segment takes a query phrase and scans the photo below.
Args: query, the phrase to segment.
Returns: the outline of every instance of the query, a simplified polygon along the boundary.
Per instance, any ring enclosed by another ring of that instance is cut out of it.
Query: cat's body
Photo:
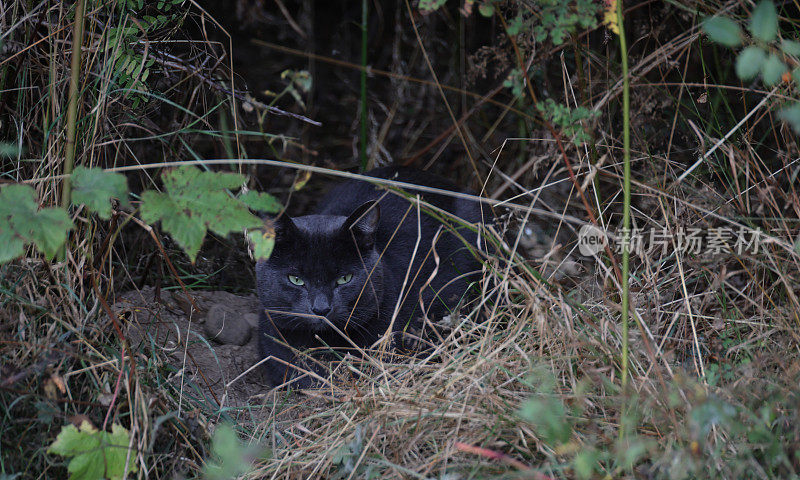
[[[420,327],[423,309],[429,318],[438,319],[456,307],[465,296],[469,283],[479,278],[480,264],[464,243],[476,249],[478,235],[466,228],[458,228],[459,239],[413,203],[392,192],[377,188],[368,182],[352,180],[337,185],[320,202],[315,214],[293,218],[283,215],[276,220],[276,245],[270,259],[257,264],[257,288],[262,307],[260,341],[261,355],[273,358],[265,362],[268,380],[273,385],[280,385],[297,372],[287,364],[303,365],[283,342],[300,351],[318,347],[331,347],[337,350],[357,347],[368,348],[384,335],[391,324],[394,332]],[[472,224],[488,220],[479,203],[437,194],[421,193],[423,200]],[[439,177],[412,169],[388,167],[367,172],[369,176],[460,192],[455,185]],[[433,239],[441,229],[439,237],[432,248]]]

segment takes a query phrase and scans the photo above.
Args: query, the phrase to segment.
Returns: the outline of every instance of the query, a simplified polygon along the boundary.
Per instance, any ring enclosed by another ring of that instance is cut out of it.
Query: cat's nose
[[[319,294],[314,298],[312,306],[312,312],[316,315],[323,316],[327,316],[331,310],[330,303],[327,297],[323,294]]]

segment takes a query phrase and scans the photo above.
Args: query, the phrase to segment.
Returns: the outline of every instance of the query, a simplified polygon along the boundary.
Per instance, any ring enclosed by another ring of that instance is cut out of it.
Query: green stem
[[[368,7],[367,0],[362,0],[362,26],[361,65],[362,66],[360,78],[361,96],[361,120],[360,143],[360,168],[362,172],[366,171],[368,165],[367,150],[367,117],[368,113],[367,104],[367,88],[366,84],[367,78],[367,43],[368,37],[367,33],[368,11]]]
[[[629,346],[629,266],[630,248],[629,241],[631,218],[630,214],[631,194],[630,149],[630,109],[627,47],[623,21],[622,0],[616,1],[623,80],[623,150],[624,154],[623,161],[623,228],[624,236],[622,262],[622,362],[621,384],[624,392],[628,382]]]
[[[68,176],[63,179],[62,206],[67,209],[71,202],[71,181],[69,176],[73,171],[76,148],[77,112],[80,85],[81,59],[81,48],[83,40],[83,32],[85,5],[85,0],[78,0],[76,4],[73,31],[71,66],[71,75],[68,95],[66,144],[65,160],[63,174]]]

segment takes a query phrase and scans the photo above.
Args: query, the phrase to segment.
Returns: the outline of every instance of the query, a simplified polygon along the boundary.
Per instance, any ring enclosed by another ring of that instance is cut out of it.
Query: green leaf
[[[0,157],[14,158],[18,156],[21,152],[20,148],[16,143],[4,142],[0,142]]]
[[[203,477],[207,480],[226,480],[237,477],[251,469],[253,461],[258,458],[266,458],[270,452],[257,445],[246,446],[242,444],[232,427],[226,424],[221,424],[217,428],[212,439],[211,449],[213,458],[203,467]]]
[[[21,256],[25,253],[23,240],[10,229],[7,223],[0,219],[0,264],[6,263],[16,258]]]
[[[693,429],[698,432],[699,438],[704,438],[710,431],[712,427],[718,426],[725,428],[733,421],[736,415],[736,408],[732,405],[722,400],[715,397],[711,397],[702,404],[693,408],[690,414],[690,419]]]
[[[70,474],[69,480],[95,480],[104,479],[104,471],[103,458],[97,453],[92,453],[92,450],[87,450],[87,452],[76,456],[69,462],[68,467]],[[97,452],[98,448],[93,450]]]
[[[188,187],[200,187],[212,189],[227,189],[236,188],[245,182],[246,178],[242,175],[234,173],[222,172],[202,171],[196,167],[188,166],[183,166],[166,172],[164,176],[164,182],[168,189],[171,187],[177,189]]]
[[[520,417],[534,425],[537,432],[545,442],[554,447],[565,444],[569,440],[572,433],[572,426],[566,416],[566,412],[563,403],[559,400],[551,396],[548,398],[531,398],[523,403],[518,413]]]
[[[562,130],[565,135],[572,138],[574,144],[579,145],[588,141],[589,137],[581,122],[594,118],[599,113],[583,107],[578,107],[571,109],[567,106],[556,103],[553,99],[549,98],[544,101],[536,104],[536,108],[542,115],[542,116]]]
[[[781,109],[778,113],[779,118],[788,123],[792,128],[796,134],[800,135],[800,104],[794,104],[794,105]],[[800,241],[799,239],[796,245],[800,245]]]
[[[781,43],[780,48],[785,54],[797,57],[800,57],[800,42],[789,40],[784,39]]]
[[[503,81],[503,86],[512,90],[513,97],[519,97],[523,95],[525,86],[524,83],[524,78],[521,70],[517,68],[512,69],[507,78]]]
[[[74,169],[72,176],[73,191],[72,198],[75,204],[84,203],[89,210],[95,212],[102,218],[108,220],[111,215],[111,208],[110,199],[117,198],[123,206],[127,204],[128,190],[126,177],[118,173],[107,172],[100,168],[87,168],[80,166]]]
[[[85,421],[81,424],[80,430],[71,424],[63,427],[53,444],[48,449],[48,453],[56,454],[62,456],[74,456],[84,452],[88,449],[95,449],[99,447],[99,439],[95,434],[98,432],[89,422]]]
[[[128,457],[128,452],[130,437],[129,432],[125,428],[118,424],[113,424],[111,434],[105,433],[106,439],[106,448],[104,449],[106,466],[106,475],[109,480],[123,480],[126,475],[126,461]],[[136,471],[135,461],[130,461],[127,466],[127,471],[132,472]]]
[[[782,74],[786,72],[787,68],[780,58],[775,54],[770,54],[762,66],[762,78],[765,84],[771,87],[781,81]]]
[[[208,228],[220,236],[224,236],[232,232],[241,231],[246,228],[253,228],[261,224],[261,220],[250,212],[241,202],[236,199],[230,199],[231,202],[222,214],[211,216],[205,214],[204,219]]]
[[[594,473],[596,465],[599,459],[598,453],[594,450],[588,449],[583,449],[575,457],[573,461],[573,466],[577,478],[582,479],[590,479]]]
[[[752,13],[748,28],[751,33],[757,38],[765,42],[771,42],[776,39],[778,27],[778,17],[776,9],[772,1],[768,0],[764,0],[758,4]]]
[[[66,458],[72,457],[68,465],[71,480],[94,480],[106,478],[110,480],[123,480],[126,476],[126,463],[130,438],[129,433],[125,428],[117,424],[112,425],[112,433],[100,432],[85,420],[78,429],[73,425],[64,426],[54,442],[48,449],[48,453],[59,455]],[[127,473],[137,472],[137,468],[134,462],[127,462]]]
[[[261,220],[250,212],[244,202],[232,196],[227,190],[237,188],[246,180],[243,176],[238,174],[203,171],[191,166],[184,166],[166,172],[163,176],[165,192],[161,193],[149,191],[142,193],[142,219],[151,224],[160,220],[163,227],[185,251],[193,262],[196,257],[208,228],[221,236],[231,232],[261,226]]]
[[[715,16],[706,20],[703,25],[703,29],[710,39],[715,42],[728,47],[734,47],[740,45],[742,40],[742,33],[740,28],[734,20],[724,16]]]
[[[742,51],[738,56],[736,62],[736,73],[739,78],[743,80],[750,80],[756,77],[760,71],[763,64],[767,57],[766,52],[761,48],[757,46],[749,46]]]
[[[508,34],[512,36],[515,36],[519,34],[523,27],[523,19],[522,15],[518,15],[509,22],[507,30]],[[558,44],[559,42],[555,42]]]
[[[545,41],[549,36],[555,45],[561,44],[580,28],[594,28],[598,23],[597,17],[602,12],[606,2],[580,0],[567,2],[552,0],[543,0],[535,2],[538,12],[534,23],[534,17],[526,13],[527,19],[524,28],[531,30],[536,41]],[[519,11],[524,12],[529,9],[522,9]]]
[[[278,213],[283,208],[280,202],[272,195],[265,193],[253,191],[249,191],[238,198],[251,209],[256,211],[260,211],[270,213]]]
[[[629,470],[633,468],[647,452],[648,448],[648,441],[639,436],[634,434],[626,438],[622,444],[616,446],[616,458],[619,465],[626,470]]]
[[[45,254],[48,259],[54,258],[60,247],[65,243],[68,231],[72,229],[73,225],[67,213],[63,210],[59,208],[46,208],[39,211],[31,220],[29,224],[29,231],[32,239],[37,248]]]
[[[0,238],[5,240],[0,246],[0,262],[15,258],[25,253],[19,244],[33,243],[48,259],[52,259],[66,240],[68,231],[72,229],[73,225],[65,210],[57,207],[39,209],[38,205],[35,200],[35,192],[33,188],[27,185],[19,184],[5,186],[0,193]]]
[[[478,9],[480,14],[485,17],[492,17],[494,13],[495,9],[494,5],[490,3],[483,3],[479,5]]]
[[[179,206],[167,194],[151,191],[145,191],[142,195],[142,203],[141,207],[142,219],[146,222],[152,224],[160,220],[163,228],[178,244],[193,262],[196,258],[206,233],[206,228],[199,216],[193,215],[189,212],[181,211]]]
[[[153,224],[160,220],[162,217],[167,216],[173,212],[178,208],[169,195],[164,193],[147,190],[142,193],[141,197],[142,203],[140,208],[142,220],[149,224]]]
[[[437,10],[445,4],[446,0],[420,0],[419,5],[419,9],[425,12],[429,12]]]
[[[270,257],[275,245],[275,233],[274,228],[269,228],[262,231],[255,230],[248,232],[248,237],[252,243],[253,247],[253,257],[257,260],[266,260]]]

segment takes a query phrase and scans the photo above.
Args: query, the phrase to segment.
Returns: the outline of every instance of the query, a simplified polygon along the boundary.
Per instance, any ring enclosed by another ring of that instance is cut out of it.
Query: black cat
[[[314,370],[314,366],[296,356],[292,348],[300,352],[317,347],[333,351],[370,347],[392,326],[393,332],[420,327],[424,312],[430,319],[438,319],[452,311],[464,298],[470,283],[480,278],[481,265],[471,251],[478,247],[478,235],[466,227],[456,228],[460,239],[422,209],[418,212],[415,203],[366,181],[350,180],[335,186],[320,202],[315,214],[291,218],[285,214],[275,219],[276,243],[270,259],[257,263],[257,289],[262,308],[261,316],[260,349],[263,358],[273,357],[265,363],[268,381],[275,387],[298,373],[290,364]],[[410,194],[420,194],[423,200],[472,224],[488,221],[489,211],[474,201],[410,190]],[[422,171],[399,167],[386,167],[367,172],[369,176],[454,191],[463,191],[445,179]],[[298,380],[300,386],[311,385],[311,376]]]

